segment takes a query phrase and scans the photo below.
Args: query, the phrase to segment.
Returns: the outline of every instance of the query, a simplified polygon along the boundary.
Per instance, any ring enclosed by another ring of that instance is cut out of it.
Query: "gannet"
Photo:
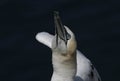
[[[101,81],[101,79],[97,71],[89,59],[82,54],[78,49],[77,51],[77,44],[74,33],[66,26],[63,25],[59,16],[59,14],[58,12],[54,12],[55,29],[55,35],[50,34],[46,32],[41,32],[36,35],[36,39],[41,43],[49,47],[52,51],[52,58],[53,70],[53,74],[51,80],[52,81]]]

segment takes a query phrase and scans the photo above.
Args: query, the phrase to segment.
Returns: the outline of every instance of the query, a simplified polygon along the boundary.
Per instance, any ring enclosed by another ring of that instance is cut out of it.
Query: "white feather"
[[[52,41],[53,37],[54,36],[46,32],[41,32],[36,35],[36,39],[41,43],[49,47],[50,49],[51,47]]]
[[[94,69],[93,73],[94,71],[94,78],[92,79],[87,75],[92,71],[91,68],[91,64],[90,60],[85,57],[78,49],[77,52],[77,70],[76,77],[80,78],[79,79],[75,79],[75,81],[98,81],[98,77],[99,79],[99,81],[101,81],[101,79],[96,69]],[[54,36],[46,32],[41,32],[36,35],[36,39],[41,43],[49,47],[50,48],[51,48],[52,40]]]

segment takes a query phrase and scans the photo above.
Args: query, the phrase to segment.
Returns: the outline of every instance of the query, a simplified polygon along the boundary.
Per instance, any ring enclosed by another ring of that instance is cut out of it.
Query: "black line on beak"
[[[57,35],[57,39],[55,40],[58,41],[58,37],[59,35],[60,39],[64,40],[64,41],[67,45],[67,39],[68,41],[67,36],[67,32],[63,25],[59,16],[59,12],[55,11],[54,12],[54,16],[55,28],[55,32]],[[58,43],[59,42],[57,42],[57,43]]]

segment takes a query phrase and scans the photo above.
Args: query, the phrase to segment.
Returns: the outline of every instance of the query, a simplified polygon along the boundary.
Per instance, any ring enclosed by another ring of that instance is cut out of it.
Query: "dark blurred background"
[[[35,36],[38,32],[45,31],[54,34],[54,30],[53,11],[56,10],[60,12],[60,15],[62,20],[64,24],[72,29],[76,36],[78,43],[78,49],[83,53],[90,59],[97,69],[101,76],[102,80],[103,81],[120,81],[120,54],[120,38],[119,40],[120,34],[120,1],[114,0],[105,1],[87,0],[32,0],[0,0],[0,81],[50,81],[50,80],[52,73],[51,54],[51,50],[47,47],[41,44],[37,41],[36,42]]]

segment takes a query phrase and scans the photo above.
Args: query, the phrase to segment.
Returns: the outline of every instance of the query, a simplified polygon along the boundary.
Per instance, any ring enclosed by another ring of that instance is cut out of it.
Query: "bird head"
[[[52,50],[58,52],[62,54],[69,54],[67,53],[71,54],[75,52],[76,50],[77,45],[76,42],[75,36],[73,32],[66,26],[63,25],[60,19],[59,14],[58,12],[54,12],[54,16],[55,26],[55,35],[52,41]]]

